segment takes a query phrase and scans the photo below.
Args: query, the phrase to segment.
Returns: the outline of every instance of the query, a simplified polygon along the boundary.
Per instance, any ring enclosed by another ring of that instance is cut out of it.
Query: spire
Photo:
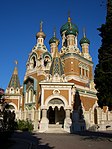
[[[56,27],[54,27],[54,37],[56,37]]]
[[[40,22],[40,32],[42,32],[42,26],[43,22],[41,20]]]
[[[17,67],[18,63],[19,62],[15,61],[15,65],[16,65],[14,69],[13,73],[8,86],[9,88],[12,87],[15,89],[18,87],[19,89],[20,87],[20,83],[18,75],[18,71]]]
[[[58,50],[58,46],[59,42],[60,41],[56,40],[56,46],[54,56],[54,58],[60,58],[60,57]]]
[[[17,68],[18,62],[19,61],[15,60],[15,65],[17,66],[15,66],[13,74],[16,75],[18,75],[18,69]]]
[[[87,43],[85,44],[90,44],[90,42],[88,38],[86,36],[86,32],[84,27],[83,29],[83,36],[81,40],[80,41],[80,45],[84,44]]]
[[[56,73],[57,74],[61,76],[63,74],[64,74],[63,68],[60,57],[58,50],[58,42],[59,42],[57,39],[56,44],[55,52],[53,58],[53,59],[50,70],[50,73],[53,77]]]
[[[56,28],[54,28],[54,32],[53,37],[49,40],[49,44],[54,43],[56,43],[57,40],[59,45],[59,41],[56,37]]]
[[[71,22],[70,11],[68,11],[68,22]]]
[[[84,26],[83,28],[83,36],[85,39],[86,35],[86,30]]]

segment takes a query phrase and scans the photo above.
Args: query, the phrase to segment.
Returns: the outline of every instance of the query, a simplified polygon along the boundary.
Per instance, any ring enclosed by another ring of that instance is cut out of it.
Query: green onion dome
[[[90,44],[90,42],[86,37],[85,35],[80,41],[80,45],[86,43]]]
[[[49,44],[54,43],[56,43],[57,42],[59,46],[59,41],[56,37],[56,30],[54,28],[54,36],[49,40]]]
[[[54,43],[56,43],[56,41],[60,42],[59,41],[54,35],[49,41],[49,44]]]
[[[73,28],[71,28],[67,30],[65,34],[66,36],[69,35],[77,35],[77,31]]]
[[[68,22],[62,26],[60,30],[60,34],[62,35],[62,33],[70,28],[70,23],[71,25],[71,27],[74,31],[76,35],[78,32],[78,27],[74,24],[72,23],[70,17],[68,19]]]

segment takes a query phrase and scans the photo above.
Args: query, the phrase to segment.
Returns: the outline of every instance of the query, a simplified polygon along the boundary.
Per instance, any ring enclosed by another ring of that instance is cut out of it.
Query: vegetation
[[[95,73],[95,78],[94,80],[96,85],[95,87],[97,91],[98,103],[101,108],[104,106],[108,106],[111,111],[112,109],[112,0],[107,0],[107,10],[106,23],[104,24],[99,28],[97,29],[100,31],[100,35],[102,39],[102,44],[98,51],[98,61],[99,59],[97,66],[96,64]]]
[[[17,123],[17,129],[16,127],[17,130],[26,131],[32,132],[34,127],[32,123],[32,121],[28,120],[24,121],[26,120],[18,120]]]
[[[16,124],[15,119],[15,115],[14,111],[10,111],[9,106],[9,105],[4,99],[4,90],[0,88],[0,132],[9,131],[11,131],[15,129]]]

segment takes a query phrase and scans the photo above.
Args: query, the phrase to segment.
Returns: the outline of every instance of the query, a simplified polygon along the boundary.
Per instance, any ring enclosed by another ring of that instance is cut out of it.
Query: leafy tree
[[[103,25],[99,28],[98,29],[100,32],[99,36],[100,35],[102,39],[102,44],[98,51],[98,61],[99,59],[97,66],[96,64],[95,73],[95,78],[94,80],[96,85],[95,86],[95,87],[97,91],[98,103],[101,108],[104,106],[108,106],[111,111],[112,107],[112,0],[107,0],[107,13],[106,20],[105,24],[101,24]]]
[[[0,132],[9,131],[14,130],[16,125],[15,118],[15,112],[13,111],[11,112],[9,108],[9,105],[6,101],[5,103],[4,96],[4,90],[0,88]]]

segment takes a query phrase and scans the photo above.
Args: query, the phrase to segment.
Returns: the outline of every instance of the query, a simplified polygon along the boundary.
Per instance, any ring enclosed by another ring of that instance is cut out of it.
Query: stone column
[[[35,110],[34,113],[34,130],[37,131],[38,130],[39,118],[38,119],[39,115],[39,110]]]
[[[64,130],[68,132],[71,132],[72,124],[72,122],[70,116],[70,109],[66,109],[66,116],[64,122]]]
[[[42,109],[42,118],[46,118],[47,114],[47,109]]]
[[[66,109],[66,118],[70,118],[70,109]]]
[[[44,132],[48,130],[48,124],[49,122],[47,118],[47,109],[42,109],[42,118],[40,123],[40,127],[39,131],[42,132]]]

